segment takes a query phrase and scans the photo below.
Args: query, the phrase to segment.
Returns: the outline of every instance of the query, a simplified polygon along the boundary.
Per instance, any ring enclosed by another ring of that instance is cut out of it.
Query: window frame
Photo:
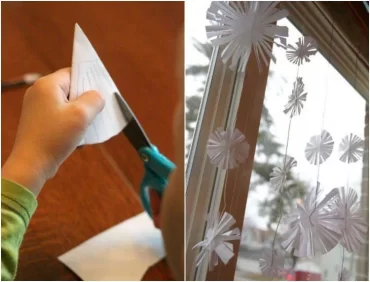
[[[217,127],[225,127],[236,111],[232,109],[239,105],[233,98],[235,98],[234,89],[243,77],[232,71],[226,66],[225,66],[220,58],[222,48],[216,47],[212,55],[205,91],[200,108],[197,126],[195,130],[186,170],[186,280],[194,280],[196,276],[199,278],[194,264],[196,256],[199,250],[192,250],[192,247],[197,243],[202,240],[206,226],[206,219],[211,207],[211,210],[218,209],[221,194],[218,189],[214,189],[215,184],[223,177],[219,175],[219,170],[213,165],[208,160],[206,147],[209,136]],[[221,104],[228,106],[222,107],[216,107]],[[223,82],[220,81],[224,74]]]

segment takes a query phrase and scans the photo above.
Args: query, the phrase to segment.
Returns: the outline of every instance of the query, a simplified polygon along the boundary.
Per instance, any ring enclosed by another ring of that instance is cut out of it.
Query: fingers
[[[83,118],[86,123],[89,124],[93,121],[96,116],[103,110],[105,103],[105,102],[103,98],[98,92],[94,90],[90,90],[90,91],[85,92],[80,96],[79,96],[77,100],[73,101],[72,104],[77,107],[78,110],[83,114]]]
[[[59,88],[66,98],[67,97],[68,97],[70,89],[71,68],[64,68],[48,75],[42,77],[35,82],[35,87],[44,87],[50,89],[49,87],[53,87],[54,90],[56,86],[58,88]]]
[[[68,68],[64,68],[57,71],[49,75],[52,80],[60,87],[66,96],[67,97],[68,97],[70,89],[71,77],[71,69],[69,66]]]

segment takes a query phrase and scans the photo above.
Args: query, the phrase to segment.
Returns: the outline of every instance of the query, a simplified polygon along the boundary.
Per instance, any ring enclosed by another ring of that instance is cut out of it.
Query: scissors
[[[122,132],[127,138],[138,153],[143,163],[145,171],[143,179],[141,183],[140,192],[140,197],[144,208],[153,220],[153,208],[152,210],[150,195],[154,196],[154,192],[149,194],[149,189],[152,189],[159,197],[161,199],[166,187],[168,183],[168,178],[171,172],[175,169],[175,165],[163,155],[158,150],[155,146],[151,144],[143,129],[130,108],[127,103],[119,93],[115,92],[114,95],[123,114],[128,123]]]
[[[22,76],[16,78],[9,81],[1,81],[1,90],[3,91],[8,90],[14,88],[22,87],[23,86],[31,85],[39,78],[43,76],[39,73],[27,73]]]

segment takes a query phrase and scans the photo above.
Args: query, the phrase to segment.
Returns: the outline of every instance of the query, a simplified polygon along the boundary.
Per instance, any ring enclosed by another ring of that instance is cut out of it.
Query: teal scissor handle
[[[144,163],[145,173],[143,180],[141,184],[140,195],[143,206],[151,218],[153,216],[150,202],[149,189],[153,189],[162,197],[165,189],[168,183],[168,178],[170,174],[176,167],[173,163],[160,153],[155,146],[151,145],[151,147],[143,147],[139,149],[139,153],[141,158]]]

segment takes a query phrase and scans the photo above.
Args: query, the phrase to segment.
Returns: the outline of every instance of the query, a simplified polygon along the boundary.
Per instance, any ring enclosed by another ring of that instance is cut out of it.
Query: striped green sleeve
[[[14,280],[16,274],[19,254],[19,249],[30,220],[36,209],[37,205],[37,201],[35,196],[32,192],[18,184],[2,178],[1,185],[1,280]]]

